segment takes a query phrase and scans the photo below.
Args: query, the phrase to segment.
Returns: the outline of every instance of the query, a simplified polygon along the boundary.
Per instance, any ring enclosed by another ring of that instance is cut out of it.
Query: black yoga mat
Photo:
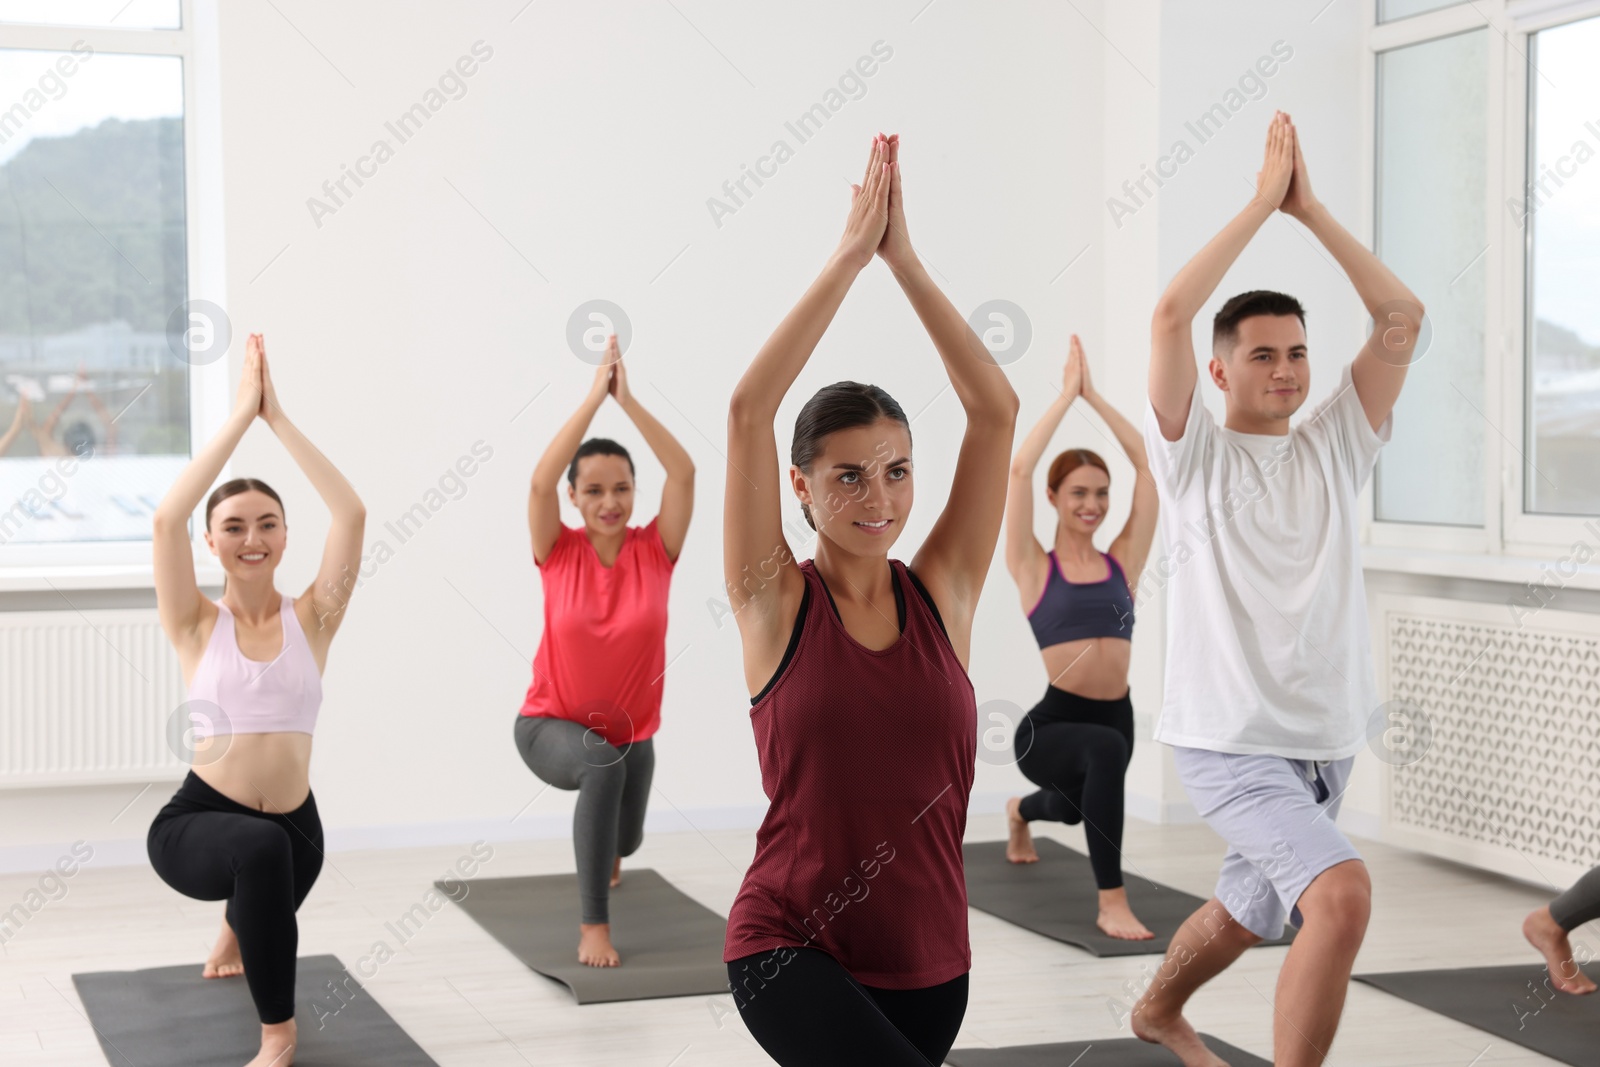
[[[530,968],[567,986],[578,1004],[725,993],[728,989],[727,969],[722,960],[727,920],[682,893],[651,868],[624,870],[621,885],[610,890],[611,939],[622,960],[620,967],[593,967],[577,962],[580,910],[576,874],[469,880],[467,895],[458,902],[479,925]],[[459,882],[449,888],[459,895]]]
[[[973,842],[963,846],[968,905],[1041,935],[1082,948],[1098,957],[1164,954],[1172,937],[1184,920],[1203,904],[1205,899],[1131,875],[1125,876],[1129,899],[1136,916],[1157,936],[1143,941],[1109,938],[1095,925],[1097,888],[1088,857],[1050,838],[1036,838],[1034,843],[1040,858],[1035,864],[1013,864],[1005,858],[1006,841]],[[1284,936],[1260,945],[1277,946],[1289,944],[1296,930],[1286,925]]]
[[[1507,966],[1365,974],[1352,976],[1355,981],[1366,983],[1409,1002],[1565,1063],[1592,1067],[1600,1053],[1600,993],[1578,996],[1556,991],[1544,966],[1531,963]],[[1600,981],[1600,964],[1582,968],[1590,979]]]
[[[140,970],[73,974],[73,980],[108,1062],[115,1067],[236,1067],[251,1060],[260,1049],[260,1023],[244,978],[203,979],[201,963]],[[332,954],[297,959],[295,1010],[297,1029],[296,1067],[437,1067],[437,1063],[420,1048]]]
[[[1101,1067],[1178,1067],[1180,1060],[1162,1047],[1144,1042],[1136,1038],[1119,1038],[1100,1041],[1012,1046],[993,1049],[953,1049],[944,1062],[951,1067]],[[1272,1067],[1271,1061],[1251,1054],[1203,1033],[1202,1039],[1210,1050],[1225,1059],[1231,1067]]]

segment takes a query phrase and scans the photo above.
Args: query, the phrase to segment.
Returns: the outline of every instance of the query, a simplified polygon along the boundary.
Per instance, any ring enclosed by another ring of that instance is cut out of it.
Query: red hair
[[[1047,487],[1054,492],[1066,477],[1078,468],[1088,465],[1096,467],[1107,474],[1109,480],[1110,473],[1105,461],[1094,451],[1082,449],[1072,449],[1063,452],[1057,456],[1050,466],[1047,477]]]

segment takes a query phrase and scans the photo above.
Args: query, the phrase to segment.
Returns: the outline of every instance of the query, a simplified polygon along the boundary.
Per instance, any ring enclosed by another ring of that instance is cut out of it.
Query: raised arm
[[[1337,222],[1313,194],[1297,133],[1291,124],[1294,169],[1281,210],[1302,222],[1334,257],[1352,283],[1374,323],[1373,332],[1352,364],[1352,381],[1372,429],[1377,430],[1389,416],[1403,386],[1421,328],[1424,309],[1418,297],[1344,227]]]
[[[669,559],[676,561],[681,552],[693,511],[695,467],[689,454],[661,423],[639,403],[629,386],[625,367],[613,333],[608,350],[615,353],[614,370],[609,387],[610,394],[629,416],[666,472],[657,522],[657,528]]]
[[[969,625],[990,566],[1005,509],[1006,477],[1020,403],[1006,376],[963,317],[933,281],[913,249],[906,228],[896,136],[887,140],[891,180],[888,203],[888,224],[878,250],[893,273],[932,340],[968,420],[948,501],[911,563],[927,587],[951,628]]]
[[[1149,374],[1149,395],[1163,438],[1175,441],[1182,436],[1198,375],[1193,344],[1193,321],[1251,239],[1284,199],[1293,171],[1292,128],[1280,110],[1269,125],[1263,169],[1258,173],[1257,190],[1250,203],[1177,273],[1158,302],[1152,320],[1152,353]]]
[[[29,409],[30,403],[25,393],[18,392],[18,405],[14,412],[13,418],[10,426],[0,437],[0,456],[4,456],[20,433],[24,425],[31,418]]]
[[[353,488],[326,456],[320,452],[285,415],[276,395],[264,346],[264,336],[252,333],[246,346],[259,354],[262,379],[262,416],[315,489],[330,512],[330,525],[317,575],[297,600],[311,597],[314,613],[320,622],[319,630],[330,640],[344,618],[343,608],[355,589],[363,542],[366,509]]]
[[[106,428],[107,436],[104,452],[108,455],[114,454],[116,450],[117,433],[116,416],[112,415],[94,390],[90,389],[87,394],[86,398]]]
[[[252,422],[261,412],[263,397],[261,389],[262,361],[257,346],[248,345],[234,409],[218,433],[180,471],[154,513],[152,543],[154,576],[159,619],[165,633],[175,646],[184,647],[196,638],[203,598],[196,580],[188,521],[218,476]]]
[[[1063,381],[1059,392],[1013,456],[1009,473],[1006,512],[1006,562],[1008,570],[1026,600],[1035,585],[1042,589],[1041,578],[1046,577],[1047,551],[1038,541],[1034,531],[1034,480],[1039,462],[1070,406],[1080,396],[1084,364],[1082,348],[1078,338],[1074,333],[1063,373]]]
[[[535,561],[542,563],[554,546],[561,533],[559,494],[560,484],[597,411],[607,397],[618,354],[614,334],[608,344],[607,361],[598,366],[589,391],[577,409],[556,433],[537,463],[531,479],[528,506],[529,527]]]
[[[64,413],[70,406],[77,393],[81,383],[85,380],[85,374],[81,365],[74,377],[71,385],[63,398],[50,413],[40,428],[45,435],[53,435]]]
[[[735,387],[729,404],[723,540],[725,584],[747,649],[760,646],[791,621],[776,608],[786,601],[798,603],[803,583],[782,529],[781,470],[774,432],[776,412],[832,320],[856,276],[871,260],[885,232],[889,187],[887,143],[875,137],[862,185],[852,187],[853,199],[844,234],[819,275],[758,352]]]
[[[1130,511],[1123,528],[1111,544],[1109,551],[1120,563],[1131,589],[1136,586],[1154,538],[1159,510],[1157,486],[1149,468],[1146,449],[1142,433],[1094,388],[1086,359],[1083,364],[1081,392],[1083,398],[1105,421],[1134,469],[1134,478]]]

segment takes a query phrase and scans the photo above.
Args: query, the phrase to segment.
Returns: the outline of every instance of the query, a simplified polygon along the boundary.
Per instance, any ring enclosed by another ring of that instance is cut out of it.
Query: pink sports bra
[[[289,732],[313,733],[322,695],[321,676],[308,641],[296,615],[293,599],[284,593],[279,614],[283,635],[282,649],[270,663],[245,658],[238,645],[233,614],[221,600],[214,601],[219,610],[213,632],[188,689],[191,723],[196,739],[214,735]]]

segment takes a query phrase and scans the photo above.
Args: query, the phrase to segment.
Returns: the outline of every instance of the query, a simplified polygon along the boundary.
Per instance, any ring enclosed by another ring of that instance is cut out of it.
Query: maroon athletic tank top
[[[831,954],[862,984],[892,990],[939,985],[971,970],[962,846],[975,763],[976,711],[974,687],[926,601],[912,588],[905,563],[888,560],[907,611],[901,637],[885,650],[870,650],[848,635],[811,560],[799,563],[811,597],[794,653],[783,672],[750,711],[769,808],[758,832],[756,854],[729,914],[723,962],[784,946],[816,948]]]

